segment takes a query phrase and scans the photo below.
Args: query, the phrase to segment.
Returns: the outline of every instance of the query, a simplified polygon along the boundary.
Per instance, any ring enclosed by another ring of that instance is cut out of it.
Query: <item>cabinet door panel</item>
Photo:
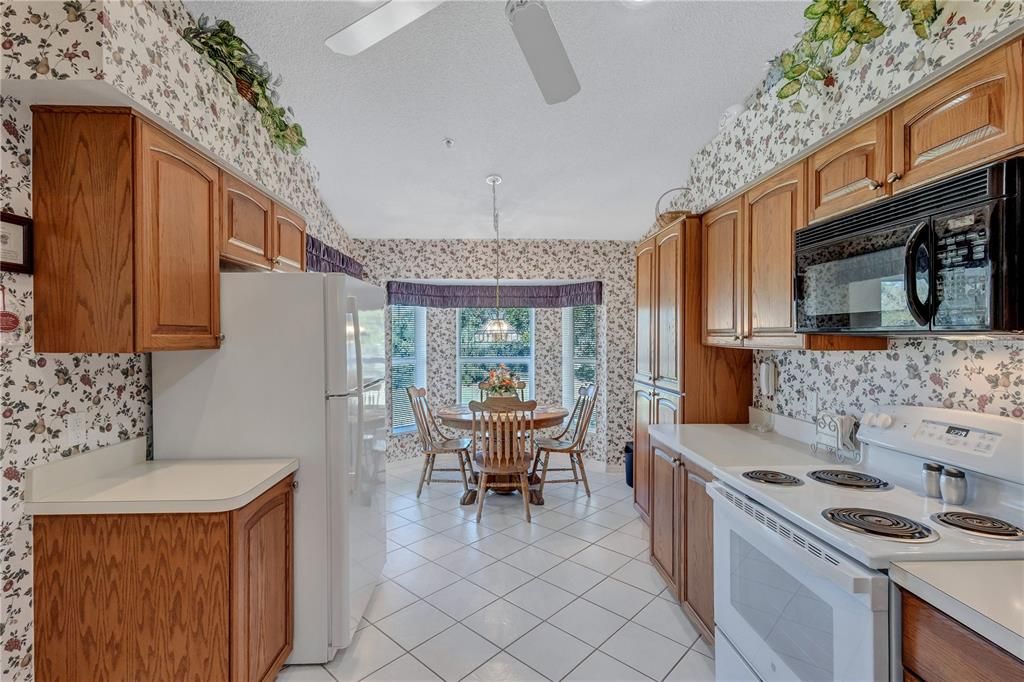
[[[222,174],[223,207],[221,256],[233,261],[254,266],[263,269],[271,269],[270,257],[273,223],[272,202],[264,195],[247,184],[227,174]]]
[[[293,628],[292,611],[292,569],[293,557],[292,542],[293,502],[290,476],[234,514],[234,581],[232,601],[232,667],[234,680],[273,680],[284,661],[291,652]]]
[[[679,391],[681,373],[680,360],[681,327],[680,322],[681,309],[680,304],[682,285],[682,230],[685,222],[681,222],[657,235],[657,311],[656,338],[656,369],[654,379],[657,386]]]
[[[713,560],[713,501],[707,491],[705,479],[695,473],[687,472],[685,498],[685,565],[684,569],[685,583],[684,589],[685,599],[708,633],[714,632],[714,583]]]
[[[634,388],[634,503],[637,509],[645,519],[649,517],[650,509],[651,458],[648,428],[652,420],[653,406],[653,395],[650,389],[638,386]]]
[[[655,397],[653,413],[653,423],[658,424],[674,424],[681,423],[681,415],[682,417],[681,404],[682,398],[678,396],[659,392]]]
[[[928,180],[1002,156],[1024,143],[1024,122],[1022,118],[1022,45],[1019,41],[1000,49],[963,68],[895,108],[892,113],[893,129],[893,169],[900,177],[894,184],[894,192],[903,191]]]
[[[305,267],[305,222],[296,214],[283,206],[275,205],[274,250],[273,269],[281,271],[303,271]]]
[[[670,454],[656,446],[652,446],[652,474],[650,524],[651,536],[651,560],[678,599],[680,595],[681,576],[679,560],[679,551],[682,532],[679,524],[678,487],[681,478],[678,474],[681,465]]]
[[[738,346],[742,344],[741,310],[742,272],[743,198],[738,198],[704,215],[703,219],[704,243],[704,333],[706,344]]]
[[[804,165],[798,164],[759,185],[746,194],[749,243],[747,249],[750,259],[749,290],[749,336],[754,338],[755,346],[763,339],[773,346],[803,347],[803,338],[794,334],[792,281],[793,275],[794,231],[805,224],[803,184]]]
[[[138,153],[137,250],[135,257],[137,290],[136,331],[138,351],[183,348],[213,348],[218,346],[219,320],[219,169],[184,145],[148,124],[137,122]]]
[[[887,195],[886,177],[889,171],[889,118],[886,114],[850,132],[812,155],[809,160],[808,179],[809,221],[819,220],[864,205]]]
[[[657,303],[654,278],[655,272],[655,244],[653,238],[640,244],[636,253],[636,308],[635,331],[635,380],[652,382],[654,378],[654,360],[655,356],[654,343],[654,307]]]

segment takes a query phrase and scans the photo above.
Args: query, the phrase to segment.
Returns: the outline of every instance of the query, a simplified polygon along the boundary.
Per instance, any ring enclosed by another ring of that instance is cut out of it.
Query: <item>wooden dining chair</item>
[[[526,521],[531,522],[528,474],[534,446],[534,421],[535,401],[526,402],[510,397],[493,397],[483,402],[471,401],[469,407],[472,413],[472,446],[479,475],[477,494],[477,523],[481,520],[487,489],[519,490],[522,494]]]
[[[536,438],[536,454],[533,464],[532,475],[536,474],[539,465],[541,469],[538,497],[543,500],[543,490],[545,483],[578,483],[582,480],[588,498],[591,494],[585,468],[583,455],[596,398],[596,386],[591,385],[580,388],[574,409],[564,430],[553,438]],[[548,467],[551,453],[567,454],[569,459],[569,467],[554,468]],[[548,473],[554,471],[572,471],[572,478],[547,480]]]
[[[515,390],[520,401],[524,401],[525,399],[527,385],[525,381],[518,381],[515,387]],[[480,393],[480,401],[485,402],[490,397],[495,397],[488,393],[487,388],[487,382],[485,381],[478,383]]]
[[[424,483],[428,485],[432,482],[459,483],[458,479],[442,479],[434,478],[434,472],[450,472],[459,471],[464,489],[464,496],[470,494],[469,479],[473,477],[472,460],[470,454],[471,438],[453,438],[442,431],[430,408],[425,389],[412,386],[407,389],[424,457],[424,462],[417,489],[417,498],[420,497]],[[458,468],[446,467],[436,467],[436,456],[440,455],[453,454],[457,456]]]

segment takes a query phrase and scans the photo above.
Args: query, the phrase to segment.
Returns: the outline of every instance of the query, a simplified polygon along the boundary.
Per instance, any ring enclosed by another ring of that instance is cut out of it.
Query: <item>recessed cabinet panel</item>
[[[659,233],[656,237],[657,255],[657,340],[655,385],[673,390],[679,390],[681,378],[680,355],[681,334],[680,319],[681,310],[680,299],[682,284],[682,231],[685,225],[685,219],[672,227]]]
[[[219,306],[219,243],[219,169],[184,145],[150,125],[137,120],[139,191],[135,268],[137,287],[136,329],[139,349],[143,351],[182,348],[213,348],[218,346]]]
[[[635,358],[635,379],[639,381],[653,382],[655,352],[654,347],[654,307],[657,303],[654,284],[656,246],[653,237],[637,246],[636,255],[636,277]]]
[[[754,338],[754,344],[799,348],[803,347],[803,338],[793,333],[793,259],[795,230],[805,225],[803,183],[804,164],[798,164],[763,183],[747,193],[748,251],[750,255],[748,321],[749,336]]]
[[[886,180],[889,169],[889,116],[886,114],[850,132],[812,155],[809,160],[808,176],[809,218],[811,222],[835,215],[867,204],[888,194]]]
[[[305,238],[306,226],[304,221],[296,214],[283,206],[275,205],[274,251],[273,268],[279,271],[303,271],[305,267]]]
[[[232,261],[262,269],[270,269],[271,265],[270,257],[273,228],[273,213],[271,200],[249,185],[227,174],[223,174],[223,207],[221,256]]]
[[[709,481],[689,469],[686,473],[685,505],[686,511],[684,584],[683,588],[685,601],[703,626],[706,635],[714,632],[714,581],[713,558],[713,501],[708,492],[706,486]]]
[[[680,560],[680,544],[683,533],[679,523],[684,519],[680,513],[682,497],[680,486],[683,480],[680,463],[669,453],[656,446],[651,448],[652,458],[651,514],[650,519],[651,545],[651,560],[678,600],[680,596],[681,577]]]
[[[1024,107],[1021,81],[1022,61],[1021,42],[1014,42],[968,65],[898,106],[892,111],[893,131],[893,191],[899,192],[933,179],[1007,154],[1024,143]]]
[[[705,343],[715,345],[742,345],[741,311],[742,263],[743,209],[742,198],[737,198],[706,214],[703,220],[704,240],[704,317]]]
[[[645,520],[649,518],[650,510],[651,458],[648,428],[652,422],[654,406],[654,398],[652,389],[641,386],[634,386],[634,503],[637,510]]]

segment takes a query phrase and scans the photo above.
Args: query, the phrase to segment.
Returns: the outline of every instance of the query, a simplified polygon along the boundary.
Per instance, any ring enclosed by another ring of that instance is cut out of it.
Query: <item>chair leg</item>
[[[528,523],[532,523],[530,506],[529,483],[528,475],[525,472],[519,475],[522,493],[526,519]]]
[[[426,478],[430,460],[430,455],[425,453],[424,458],[424,462],[417,488],[417,493],[416,497],[419,498]]]
[[[477,509],[476,522],[479,523],[481,519],[487,488],[487,481],[488,475],[481,471],[477,492]]]
[[[543,492],[549,465],[550,451],[544,451],[544,455],[542,467],[542,471],[538,491],[539,498],[543,500]]]
[[[429,467],[426,479],[426,485],[429,486],[431,482],[434,468],[436,460],[436,454],[431,454],[429,457]]]
[[[590,497],[591,493],[585,469],[582,452],[578,452],[574,454],[578,461],[578,465],[587,496]]]
[[[573,481],[577,486],[580,481],[580,479],[575,460],[573,453],[569,453],[569,460],[573,477]]]
[[[458,459],[462,481],[465,493],[469,491],[469,488],[465,464],[464,452],[461,451],[456,453]]]
[[[541,450],[538,450],[534,458],[530,474],[531,478],[536,475],[537,470],[540,464],[541,457],[540,454]]]

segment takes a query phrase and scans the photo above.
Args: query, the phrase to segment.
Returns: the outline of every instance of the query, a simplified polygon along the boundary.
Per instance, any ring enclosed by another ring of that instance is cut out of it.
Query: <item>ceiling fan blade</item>
[[[368,14],[343,28],[326,39],[325,43],[332,51],[349,56],[356,55],[409,24],[441,4],[445,0],[388,0]]]
[[[546,6],[538,0],[510,0],[506,5],[506,14],[518,43],[547,104],[556,104],[567,100],[580,91],[580,84]]]

